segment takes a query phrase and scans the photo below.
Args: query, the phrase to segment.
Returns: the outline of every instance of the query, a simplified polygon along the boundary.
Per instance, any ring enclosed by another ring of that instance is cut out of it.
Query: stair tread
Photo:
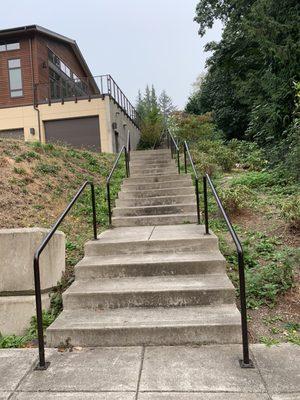
[[[188,253],[161,253],[141,254],[125,255],[95,256],[85,256],[77,265],[77,267],[110,265],[123,264],[139,264],[143,263],[152,264],[158,263],[162,264],[165,262],[174,262],[174,263],[191,261],[192,262],[198,261],[198,262],[219,260],[226,261],[222,254],[218,251],[208,251],[210,252]]]
[[[193,206],[196,204],[195,200],[194,202],[188,203],[169,204],[151,205],[133,206],[129,206],[115,207],[114,210],[138,210],[147,209],[170,208],[177,208],[187,206]],[[166,215],[171,215],[169,214],[168,214]]]
[[[226,304],[215,306],[200,306],[172,307],[166,308],[162,307],[152,308],[127,308],[115,309],[93,310],[82,309],[72,310],[64,310],[60,315],[48,329],[48,331],[60,329],[82,329],[86,330],[97,329],[121,328],[125,327],[130,328],[135,328],[167,326],[185,326],[190,325],[194,326],[221,325],[240,325],[240,314],[235,305]]]
[[[224,271],[224,274],[181,275],[171,276],[158,276],[110,278],[105,278],[75,281],[65,293],[65,295],[87,295],[101,293],[113,293],[154,292],[185,291],[183,290],[225,290],[223,289],[235,290],[232,284]]]
[[[138,216],[122,216],[112,217],[112,220],[121,219],[131,219],[142,218],[146,219],[147,218],[151,219],[156,218],[167,218],[180,216],[181,217],[192,217],[197,216],[197,215],[196,211],[195,213],[185,213],[167,214],[148,215]]]

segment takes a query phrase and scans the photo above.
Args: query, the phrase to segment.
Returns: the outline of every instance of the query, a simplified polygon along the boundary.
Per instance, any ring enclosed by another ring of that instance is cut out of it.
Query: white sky
[[[208,54],[203,51],[203,47],[208,41],[220,39],[222,26],[218,21],[203,39],[197,33],[198,25],[193,21],[197,0],[87,0],[83,1],[73,0],[54,0],[50,1],[32,0],[19,1],[13,5],[10,1],[1,0],[0,29],[33,24],[41,25],[47,28],[76,40],[91,70],[94,75],[111,74],[130,100],[135,103],[136,96],[139,88],[143,90],[147,84],[153,83],[158,92],[165,89],[179,108],[184,106],[191,91],[191,85],[199,74],[203,71]]]

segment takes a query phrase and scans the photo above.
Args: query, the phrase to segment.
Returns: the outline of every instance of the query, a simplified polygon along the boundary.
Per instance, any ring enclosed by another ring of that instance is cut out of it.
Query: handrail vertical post
[[[242,249],[238,249],[238,257],[239,279],[240,298],[241,310],[241,319],[242,331],[243,353],[243,359],[239,361],[242,368],[253,368],[253,364],[249,357],[249,342],[248,338],[247,315],[246,301],[245,284],[244,261],[243,253]]]
[[[187,163],[186,150],[186,146],[184,143],[184,162],[185,174],[187,174]]]
[[[91,198],[92,204],[93,222],[93,226],[94,240],[97,240],[97,225],[96,210],[95,193],[94,185],[91,181],[90,183],[91,189]]]
[[[200,224],[200,208],[199,191],[199,181],[198,177],[195,177],[195,189],[197,208],[197,224],[201,225]]]
[[[39,255],[34,257],[34,275],[35,291],[36,309],[37,325],[38,335],[39,357],[39,363],[36,369],[43,370],[47,369],[49,364],[45,362],[45,347],[44,340],[43,325],[42,304],[41,293],[40,278],[39,259]]]
[[[177,150],[177,160],[178,174],[180,174],[180,153],[178,148]]]
[[[207,178],[204,174],[203,179],[203,189],[204,207],[204,211],[205,229],[205,234],[209,234],[209,229],[208,212],[208,207],[207,190]]]
[[[128,152],[126,147],[124,147],[125,151],[125,160],[126,174],[127,179],[129,176],[129,163],[128,156]]]
[[[108,209],[109,225],[113,224],[112,223],[111,206],[110,191],[110,184],[108,180],[106,184],[107,196]]]

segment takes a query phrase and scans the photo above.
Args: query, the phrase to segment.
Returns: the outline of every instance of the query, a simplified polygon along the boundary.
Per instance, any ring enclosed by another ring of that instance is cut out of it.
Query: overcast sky
[[[1,0],[0,29],[33,24],[41,25],[47,28],[76,40],[93,74],[98,75],[109,73],[113,76],[130,100],[135,103],[138,88],[144,90],[145,86],[153,83],[158,92],[165,89],[177,106],[183,107],[192,89],[191,85],[199,74],[204,70],[205,60],[209,55],[202,50],[205,43],[211,40],[219,40],[221,35],[221,24],[217,23],[203,39],[197,33],[198,25],[193,21],[197,0],[87,0],[83,1],[73,0],[59,0],[43,1],[32,0],[18,1],[17,5],[9,1]]]

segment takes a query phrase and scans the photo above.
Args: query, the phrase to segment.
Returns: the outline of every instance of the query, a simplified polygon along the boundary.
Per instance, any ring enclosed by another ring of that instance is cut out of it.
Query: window
[[[22,76],[21,71],[21,63],[20,59],[12,59],[8,60],[9,79],[10,89],[10,96],[13,97],[19,97],[23,96]]]
[[[20,48],[20,43],[18,42],[14,43],[1,43],[0,46],[0,52],[15,50],[21,49]]]

